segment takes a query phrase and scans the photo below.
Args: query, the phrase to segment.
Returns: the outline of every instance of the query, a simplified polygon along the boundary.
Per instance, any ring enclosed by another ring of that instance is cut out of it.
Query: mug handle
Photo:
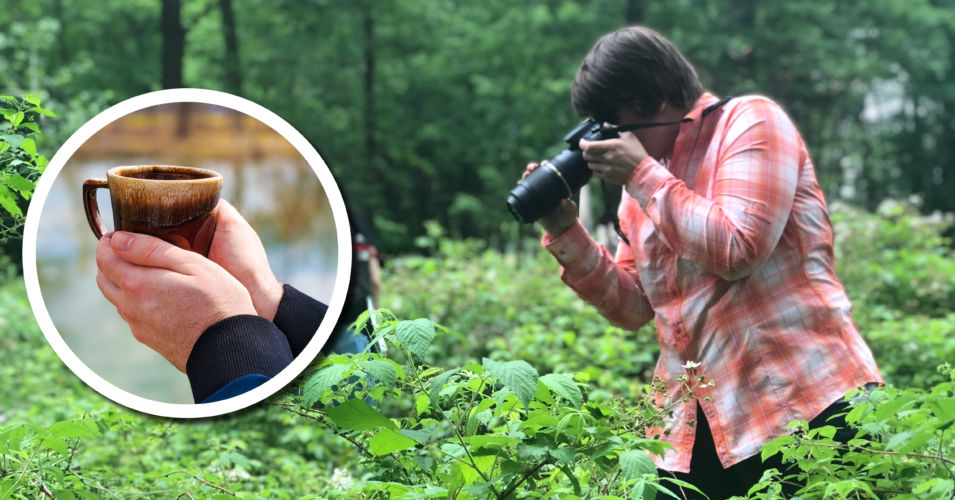
[[[83,199],[85,211],[90,227],[98,240],[107,232],[107,230],[101,219],[96,198],[96,189],[100,188],[104,188],[108,189],[108,184],[106,180],[102,179],[90,179],[83,182]]]

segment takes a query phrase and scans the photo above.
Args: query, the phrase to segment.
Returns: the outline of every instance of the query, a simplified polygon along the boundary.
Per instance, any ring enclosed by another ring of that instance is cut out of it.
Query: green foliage
[[[837,239],[836,251],[837,274],[857,304],[856,308],[865,316],[868,312],[865,307],[876,305],[887,306],[905,315],[917,314],[937,317],[950,313],[955,302],[955,254],[950,240],[943,235],[953,227],[953,216],[937,213],[927,216],[919,216],[916,204],[908,201],[885,200],[874,214],[843,204],[835,204],[832,208],[832,217]]]
[[[335,488],[336,471],[347,471],[356,455],[335,435],[303,421],[269,403],[224,417],[188,422],[147,416],[122,408],[95,393],[67,369],[45,341],[30,310],[22,280],[14,279],[0,283],[0,352],[4,352],[0,368],[0,404],[0,499],[48,498],[44,488],[56,498],[215,498],[229,491],[237,498],[278,499],[298,498]]]
[[[792,471],[786,474],[770,475],[751,489],[750,498],[783,498],[781,484],[796,480],[804,485],[794,493],[805,499],[828,498],[856,499],[865,498],[879,499],[884,498],[912,499],[919,498],[948,499],[955,494],[955,439],[949,431],[955,419],[955,373],[948,364],[939,366],[939,372],[946,380],[926,390],[888,387],[875,389],[870,394],[860,394],[845,417],[848,424],[856,430],[854,437],[844,444],[833,440],[834,427],[829,426],[806,431],[804,422],[794,422],[791,426],[796,429],[793,434],[780,437],[763,448],[763,458],[780,452],[785,463],[791,464]]]
[[[42,107],[39,99],[31,96],[24,97],[0,96],[0,156],[0,208],[0,242],[21,237],[26,205],[31,197],[37,180],[48,163],[46,156],[37,153],[36,139],[40,134],[40,116],[53,116],[53,112]]]
[[[545,252],[525,253],[496,251],[480,241],[447,239],[438,225],[430,224],[430,237],[418,240],[433,256],[407,256],[391,260],[388,267],[388,280],[384,288],[385,300],[398,315],[408,317],[425,316],[438,323],[453,324],[466,334],[467,342],[451,342],[450,336],[435,340],[449,363],[462,364],[485,357],[497,360],[507,357],[534,360],[535,366],[543,372],[575,372],[595,384],[592,397],[601,398],[610,393],[627,395],[639,393],[642,384],[651,379],[658,352],[652,324],[633,333],[611,325],[593,308],[579,299],[572,291],[561,283],[554,258]]]
[[[659,477],[648,452],[660,453],[669,445],[644,435],[645,428],[660,426],[667,408],[658,409],[649,403],[649,396],[663,386],[647,386],[641,399],[627,403],[619,399],[603,402],[589,401],[581,383],[571,373],[553,373],[542,375],[524,360],[497,361],[486,358],[481,362],[454,367],[435,366],[423,361],[437,332],[447,331],[426,319],[400,320],[387,310],[375,311],[376,337],[386,340],[391,359],[372,353],[330,357],[305,381],[303,394],[282,405],[289,411],[311,419],[341,435],[357,449],[368,472],[361,480],[352,480],[345,497],[384,498],[652,498],[656,491],[676,491],[680,486]],[[367,378],[385,365],[390,367],[386,378]],[[367,312],[355,324],[359,331],[371,318]]]

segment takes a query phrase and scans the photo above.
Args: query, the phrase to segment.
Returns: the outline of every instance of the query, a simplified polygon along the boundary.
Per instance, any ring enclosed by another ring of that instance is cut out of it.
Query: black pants
[[[698,406],[698,420],[689,473],[683,473],[658,470],[660,477],[674,477],[692,484],[709,496],[710,500],[722,500],[735,495],[745,496],[750,487],[757,483],[766,469],[775,468],[786,474],[779,454],[770,457],[763,463],[759,454],[724,469],[718,458],[709,425],[703,412]],[[849,429],[842,415],[830,420],[833,415],[848,411],[848,402],[840,400],[830,406],[809,422],[809,428],[816,428],[832,424],[837,430],[834,440],[845,443],[854,436],[854,432]],[[789,484],[784,493],[787,497],[793,495],[797,487]],[[703,499],[699,495],[691,491],[686,491],[687,499]],[[657,500],[673,498],[658,492]],[[676,488],[674,484],[664,482],[664,486],[672,490]]]

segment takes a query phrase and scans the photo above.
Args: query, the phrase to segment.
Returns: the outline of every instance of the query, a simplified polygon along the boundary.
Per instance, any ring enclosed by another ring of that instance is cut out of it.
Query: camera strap
[[[638,124],[625,125],[608,128],[608,131],[619,133],[663,126],[671,126],[694,121],[690,118],[685,118],[679,121],[661,122],[653,122]],[[722,106],[735,97],[734,95],[729,95],[704,109],[701,114],[701,120],[713,111]]]
[[[613,199],[609,194],[606,184],[601,178],[601,184],[603,197],[605,204],[605,211],[612,214],[611,221],[616,233],[624,243],[630,246],[630,242],[621,229],[617,209],[607,201]],[[613,127],[611,130],[618,133],[663,126],[679,125],[680,124],[694,121],[690,118],[685,118],[679,121],[665,122],[654,122]],[[734,95],[728,95],[725,97],[701,111],[700,119],[701,123],[705,117],[712,112],[721,107],[735,97]]]

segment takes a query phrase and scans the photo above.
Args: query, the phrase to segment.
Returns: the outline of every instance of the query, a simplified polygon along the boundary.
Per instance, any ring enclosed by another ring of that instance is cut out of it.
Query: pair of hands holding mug
[[[270,269],[263,244],[254,230],[232,205],[221,199],[213,213],[217,223],[208,258],[194,252],[182,249],[153,236],[126,232],[115,232],[104,235],[99,241],[96,259],[98,270],[96,282],[102,293],[117,309],[121,317],[128,323],[135,338],[162,355],[179,370],[185,372],[187,360],[197,339],[211,325],[226,318],[244,314],[257,315],[273,320],[284,290]]]
[[[583,153],[583,158],[596,177],[615,185],[624,185],[634,170],[648,155],[643,145],[632,132],[625,132],[618,138],[599,141],[580,140],[579,145]],[[557,237],[571,227],[578,218],[577,205],[569,199],[563,199],[552,212],[537,221],[551,237]],[[538,168],[541,164],[529,163],[523,173],[522,179]]]

